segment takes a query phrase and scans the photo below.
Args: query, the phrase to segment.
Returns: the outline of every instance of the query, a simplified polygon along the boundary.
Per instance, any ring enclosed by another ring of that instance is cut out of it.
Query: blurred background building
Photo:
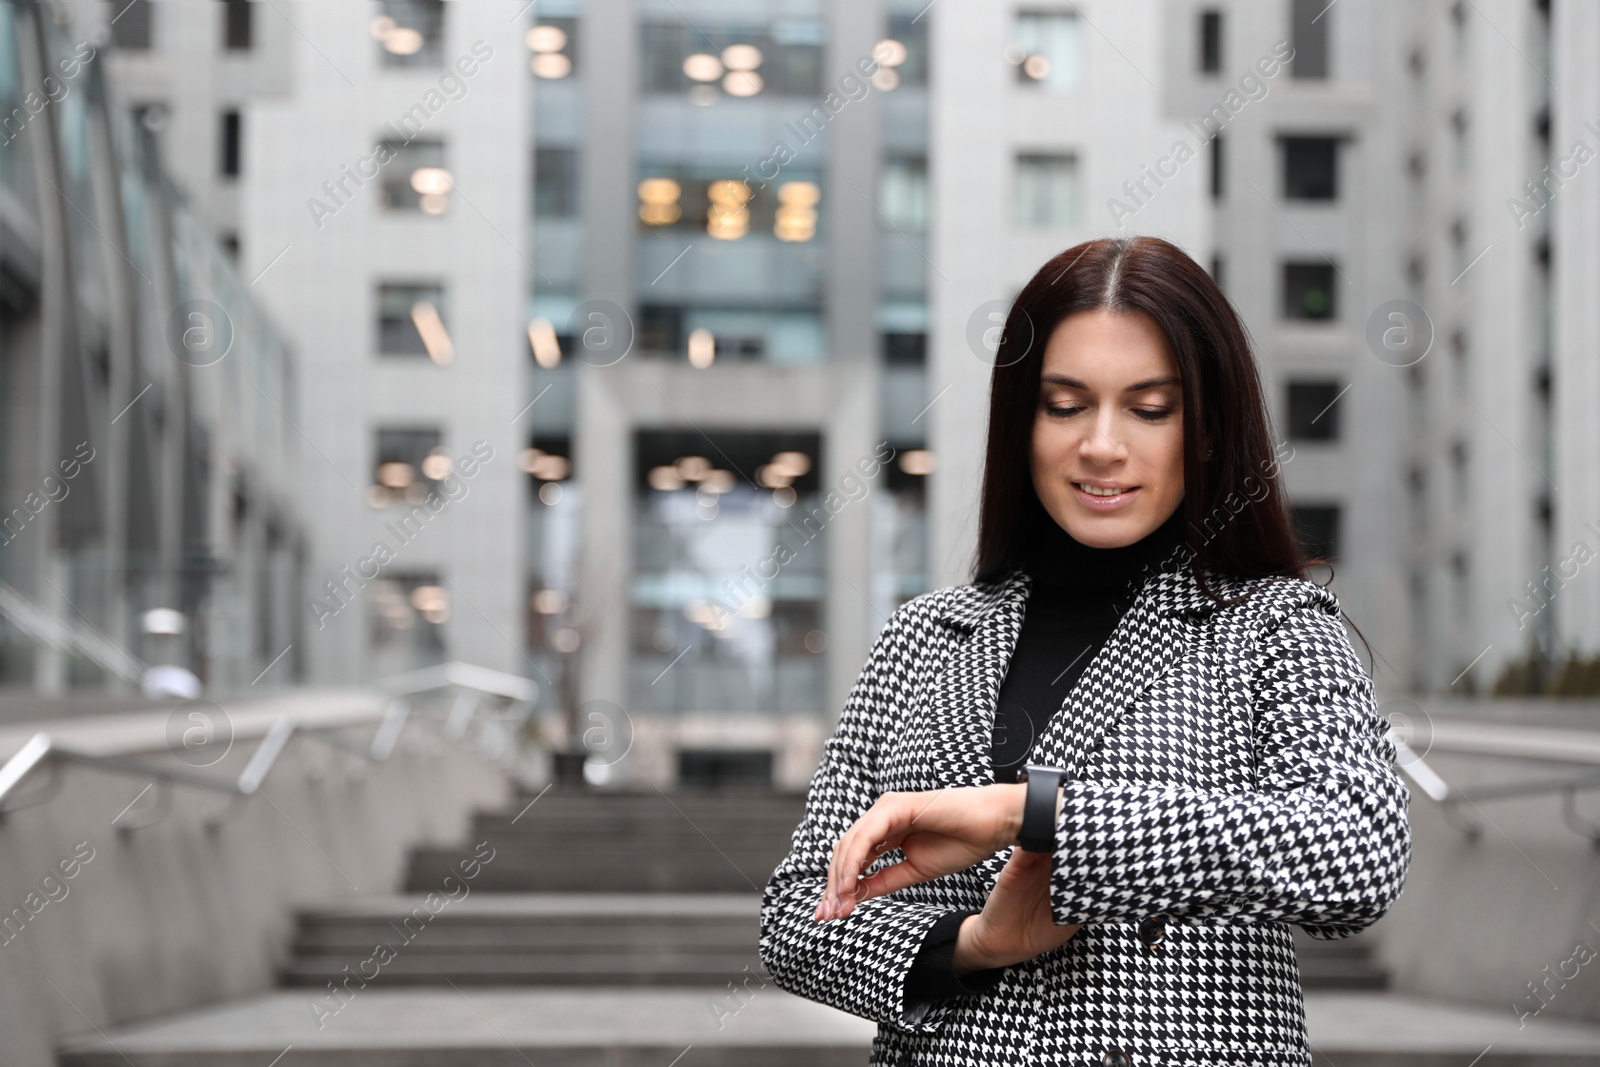
[[[273,584],[280,610],[299,602],[293,669],[321,682],[351,682],[462,656],[541,680],[547,710],[599,701],[700,736],[743,730],[762,750],[838,708],[879,625],[903,599],[969,577],[989,369],[984,338],[1029,273],[1056,251],[1103,232],[1156,232],[1184,246],[1222,281],[1257,341],[1301,536],[1338,562],[1334,588],[1382,653],[1372,666],[1382,689],[1415,692],[1548,686],[1568,653],[1594,654],[1600,631],[1593,578],[1561,574],[1586,513],[1552,488],[1589,480],[1581,407],[1558,411],[1555,366],[1585,382],[1583,300],[1557,298],[1593,274],[1580,245],[1552,253],[1549,231],[1561,175],[1551,123],[1583,138],[1582,113],[1554,110],[1549,5],[1510,3],[1475,18],[1467,3],[1164,0],[1107,7],[788,3],[544,2],[535,9],[416,0],[275,8],[239,1],[192,7],[135,0],[54,5],[105,58],[117,96],[108,122],[132,125],[177,178],[192,212],[295,345],[306,372],[275,418],[299,452],[291,479],[316,536],[298,541],[263,517],[263,552],[298,544],[299,578]],[[765,775],[761,752],[727,758]]]
[[[274,662],[280,683],[307,677],[302,648],[308,536],[299,498],[299,445],[291,428],[301,400],[293,342],[235,271],[210,218],[187,191],[162,166],[159,148],[169,110],[154,100],[123,98],[109,82],[95,20],[74,21],[62,6],[0,5],[0,321],[4,526],[0,555],[0,673],[6,685],[52,695],[72,689],[137,688],[149,666],[180,667],[220,690],[247,686]]]

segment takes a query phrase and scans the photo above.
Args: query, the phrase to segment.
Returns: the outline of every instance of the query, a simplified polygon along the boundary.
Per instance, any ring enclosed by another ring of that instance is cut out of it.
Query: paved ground
[[[277,991],[149,1024],[115,1029],[68,1046],[82,1050],[96,1048],[131,1055],[200,1050],[263,1053],[262,1067],[290,1047],[302,1050],[432,1048],[570,1048],[576,1046],[681,1048],[715,1046],[868,1047],[875,1029],[871,1023],[768,987],[756,990],[744,1005],[724,999],[720,1013],[712,1009],[716,999],[710,991],[601,989],[572,993],[525,989],[375,990],[360,992],[319,1029],[306,993]],[[1312,1045],[1326,1058],[1365,1052],[1459,1054],[1462,1067],[1492,1047],[1495,1061],[1509,1054],[1591,1056],[1600,1065],[1600,1027],[1532,1018],[1521,1030],[1513,1013],[1461,1008],[1386,994],[1313,994],[1306,999]]]

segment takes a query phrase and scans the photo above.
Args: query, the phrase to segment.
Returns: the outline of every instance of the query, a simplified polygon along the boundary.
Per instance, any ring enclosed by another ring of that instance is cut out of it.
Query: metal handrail
[[[309,726],[288,713],[275,719],[237,779],[229,779],[129,756],[94,753],[69,745],[41,730],[0,767],[0,820],[18,808],[5,803],[34,772],[64,763],[81,765],[153,779],[165,792],[175,784],[228,795],[232,801],[227,812],[205,820],[211,830],[237,816],[243,802],[255,795],[292,738],[298,734],[331,744],[369,763],[384,763],[393,753],[406,724],[413,716],[412,698],[424,692],[451,686],[460,690],[440,732],[449,740],[460,740],[480,715],[485,695],[510,700],[518,723],[530,714],[539,688],[530,680],[463,663],[452,663],[380,681],[381,686],[393,694],[368,745],[353,745],[333,732],[344,729],[346,724]],[[119,829],[139,828],[120,823]]]
[[[1450,785],[1404,742],[1391,735],[1397,751],[1397,763],[1428,797],[1440,805],[1447,822],[1473,839],[1481,834],[1482,826],[1461,819],[1460,804],[1476,806],[1477,802],[1557,793],[1561,794],[1563,823],[1574,832],[1600,847],[1600,824],[1584,818],[1577,812],[1576,795],[1581,789],[1600,788],[1600,771],[1462,786]]]

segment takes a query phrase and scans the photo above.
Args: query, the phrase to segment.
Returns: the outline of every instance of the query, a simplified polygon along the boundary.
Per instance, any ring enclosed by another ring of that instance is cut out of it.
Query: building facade
[[[0,672],[6,684],[53,695],[77,688],[136,689],[154,665],[189,671],[208,690],[227,690],[304,680],[305,660],[294,652],[300,625],[290,592],[299,584],[309,547],[297,497],[297,442],[291,437],[297,392],[294,354],[273,320],[237,275],[199,213],[162,166],[161,116],[123,97],[105,71],[106,36],[66,6],[17,0],[0,5],[0,393],[4,414],[0,556]]]

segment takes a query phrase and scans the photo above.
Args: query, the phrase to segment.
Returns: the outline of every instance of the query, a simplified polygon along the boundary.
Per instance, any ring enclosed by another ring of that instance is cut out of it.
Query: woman
[[[1379,919],[1399,893],[1410,853],[1407,800],[1368,678],[1345,635],[1335,594],[1309,580],[1291,529],[1258,373],[1238,316],[1208,274],[1168,241],[1142,237],[1087,242],[1047,262],[1015,299],[995,359],[974,581],[924,594],[897,608],[879,635],[822,756],[790,854],[770,877],[761,905],[761,958],[781,988],[878,1022],[872,1064],[1311,1064],[1290,923],[1322,939],[1346,937]]]

